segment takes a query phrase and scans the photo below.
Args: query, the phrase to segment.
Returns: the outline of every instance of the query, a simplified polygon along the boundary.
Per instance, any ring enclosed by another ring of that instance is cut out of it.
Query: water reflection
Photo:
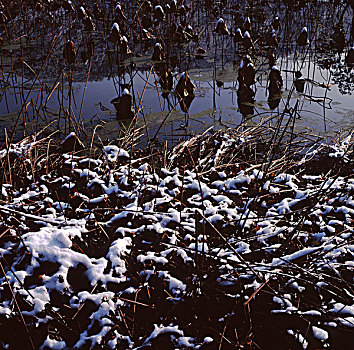
[[[270,92],[268,99],[268,105],[271,111],[275,109],[280,106],[279,105],[281,100],[281,95],[279,94],[271,94]]]
[[[135,114],[133,103],[133,98],[131,94],[127,88],[124,88],[124,89],[121,95],[112,100],[111,99],[111,104],[113,104],[116,110],[116,115],[117,119],[122,120],[133,118]]]
[[[182,111],[186,113],[189,109],[193,100],[194,100],[195,96],[194,91],[195,93],[195,86],[193,82],[192,82],[188,73],[184,72],[185,73],[182,73],[178,82],[175,89],[176,95],[179,101],[180,105]]]
[[[253,90],[249,87],[244,84],[241,84],[237,91],[237,101],[238,105],[241,115],[245,118],[249,118],[253,116],[254,112],[254,101],[255,103],[254,96],[255,94]]]
[[[159,137],[166,138],[165,127],[177,135],[181,124],[189,124],[186,133],[200,132],[212,125],[217,128],[238,126],[243,117],[253,117],[254,121],[261,120],[271,110],[285,108],[283,100],[293,106],[299,98],[301,102],[301,122],[322,132],[326,129],[318,120],[333,124],[333,130],[353,121],[352,102],[349,96],[340,94],[351,92],[352,87],[350,66],[354,64],[352,14],[351,9],[342,7],[339,2],[321,2],[315,7],[310,1],[306,7],[297,2],[288,1],[281,4],[277,1],[259,2],[255,7],[240,3],[227,2],[213,11],[202,2],[198,8],[193,8],[193,2],[177,3],[175,11],[171,6],[173,2],[161,5],[164,14],[145,3],[140,7],[134,2],[126,2],[117,7],[107,1],[99,0],[94,5],[89,2],[82,6],[83,10],[65,8],[65,23],[60,8],[56,10],[44,5],[45,11],[35,14],[33,34],[28,33],[26,38],[19,39],[23,27],[14,25],[9,39],[1,26],[2,47],[1,64],[3,69],[0,96],[1,128],[11,129],[18,119],[18,136],[22,137],[25,129],[30,132],[51,121],[60,126],[70,114],[70,119],[82,122],[82,128],[95,128],[92,116],[96,122],[104,121],[111,128],[119,128],[116,118],[130,118],[138,111],[138,127],[147,124],[147,132],[153,135],[159,130]],[[69,65],[69,54],[63,55],[64,44],[69,41],[73,42],[76,50],[75,59]],[[319,18],[329,18],[326,28],[319,26]],[[340,13],[340,22],[331,20],[332,13]],[[328,109],[328,103],[316,102],[334,100],[333,109]],[[26,108],[20,113],[21,102],[25,100]],[[169,112],[168,118],[162,128],[160,123]],[[57,41],[50,52],[53,40],[58,35]],[[72,75],[66,68],[67,64],[72,67]],[[278,66],[278,73],[273,72],[272,66]],[[45,33],[45,22],[51,29]],[[131,96],[124,97],[125,88]],[[65,28],[61,34],[57,28]]]

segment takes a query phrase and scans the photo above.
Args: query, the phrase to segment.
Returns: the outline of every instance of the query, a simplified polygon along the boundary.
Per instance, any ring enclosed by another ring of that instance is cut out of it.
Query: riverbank
[[[349,350],[354,328],[353,281],[353,226],[354,214],[353,139],[351,134],[340,135],[333,141],[297,140],[293,134],[285,144],[282,129],[276,131],[259,126],[253,129],[211,133],[196,136],[170,150],[151,149],[135,151],[130,145],[112,144],[87,150],[81,144],[47,138],[35,140],[28,138],[0,153],[3,183],[0,210],[0,314],[1,348],[26,348],[160,349],[275,348],[310,349],[328,347]]]

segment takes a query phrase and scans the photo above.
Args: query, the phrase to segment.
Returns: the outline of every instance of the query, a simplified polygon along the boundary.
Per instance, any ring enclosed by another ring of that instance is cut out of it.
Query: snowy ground
[[[196,137],[172,151],[166,168],[154,168],[152,162],[144,164],[144,159],[130,158],[130,152],[111,145],[103,148],[102,154],[94,158],[83,155],[59,154],[33,162],[33,144],[26,142],[12,146],[10,152],[12,164],[19,164],[19,174],[2,186],[2,201],[0,207],[0,320],[0,348],[15,349],[35,348],[46,349],[90,348],[97,349],[232,349],[238,348],[286,349],[350,348],[354,333],[354,249],[353,238],[354,202],[353,145],[351,134],[330,145],[317,144],[287,161],[288,148],[273,153],[254,145],[258,138],[250,135],[218,133],[212,136]],[[4,151],[0,153],[2,163],[7,156]]]

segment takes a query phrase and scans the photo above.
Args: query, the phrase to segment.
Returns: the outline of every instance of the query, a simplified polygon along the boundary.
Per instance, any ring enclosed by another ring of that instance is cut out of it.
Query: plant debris
[[[60,144],[48,139],[34,141],[29,138],[0,152],[0,161],[11,156],[10,166],[17,166],[10,179],[6,168],[1,170],[6,180],[1,188],[2,200],[0,207],[0,328],[2,348],[81,349],[224,349],[247,348],[278,349],[323,348],[350,349],[354,330],[353,277],[354,163],[352,134],[343,135],[330,143],[295,144],[279,146],[260,129],[245,132],[240,129],[230,132],[205,133],[179,145],[168,154],[165,167],[153,160],[149,152],[124,150],[120,145],[107,145],[98,153],[63,153]]]

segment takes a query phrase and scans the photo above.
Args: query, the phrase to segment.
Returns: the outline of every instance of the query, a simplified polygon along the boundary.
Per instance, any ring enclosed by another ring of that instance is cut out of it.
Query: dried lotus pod
[[[122,119],[120,120],[128,119],[132,118],[135,114],[133,103],[133,98],[131,94],[128,89],[124,89],[121,95],[112,100],[111,101],[111,102],[114,106],[117,112],[116,117],[117,115],[117,119]]]
[[[152,58],[152,60],[156,61],[160,61],[164,60],[165,57],[162,45],[160,43],[156,43],[154,47]]]
[[[308,32],[306,27],[304,27],[301,32],[297,40],[297,44],[300,46],[304,46],[308,44],[309,44],[308,36]]]
[[[225,22],[223,18],[219,18],[218,22],[217,22],[216,27],[213,31],[220,35],[230,35],[230,33]]]
[[[268,88],[271,96],[272,95],[280,94],[283,86],[283,80],[279,69],[275,66],[273,66],[269,75],[269,84]]]
[[[75,62],[76,58],[76,52],[74,43],[70,40],[68,40],[65,45],[64,48],[63,52],[63,56],[67,65],[70,66]]]

